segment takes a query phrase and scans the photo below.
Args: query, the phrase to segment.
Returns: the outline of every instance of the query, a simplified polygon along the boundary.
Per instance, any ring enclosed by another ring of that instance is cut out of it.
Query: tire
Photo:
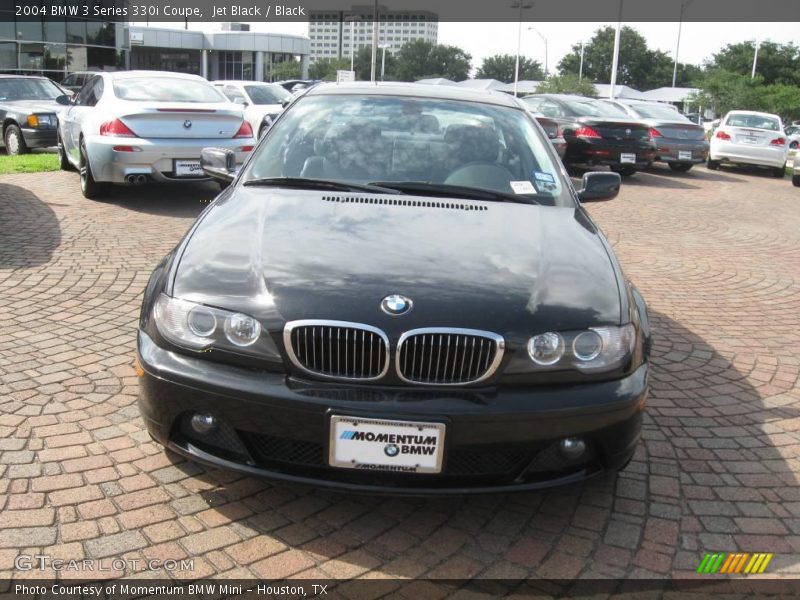
[[[710,170],[715,170],[713,171],[719,170],[720,166],[720,165],[719,161],[715,161],[710,159],[708,159],[707,164],[707,168]]]
[[[793,141],[789,144],[789,148],[792,149],[797,149],[800,144],[798,141]]]
[[[678,172],[687,172],[692,169],[693,165],[692,163],[687,163],[672,162],[668,163],[671,170]]]
[[[785,169],[782,167],[777,167],[772,170],[774,178],[780,178],[782,179],[785,175]]]
[[[612,166],[611,169],[612,171],[618,173],[622,177],[629,177],[635,174],[637,171],[636,167],[628,166]]]
[[[4,141],[6,149],[8,155],[19,155],[28,153],[29,150],[20,129],[17,125],[12,123],[7,126],[4,135]]]
[[[60,169],[65,171],[69,171],[73,170],[73,168],[67,157],[66,151],[64,145],[60,132],[58,132],[57,135],[59,162]]]
[[[90,199],[98,199],[105,195],[107,189],[106,185],[96,182],[93,177],[89,163],[85,143],[81,139],[80,146],[80,156],[79,167],[81,190],[85,198]]]
[[[792,184],[796,187],[800,187],[800,175],[793,175],[792,180]]]

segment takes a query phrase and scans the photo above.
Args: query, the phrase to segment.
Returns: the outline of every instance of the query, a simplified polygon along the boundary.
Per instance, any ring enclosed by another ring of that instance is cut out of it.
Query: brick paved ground
[[[800,571],[800,389],[797,382],[800,365],[800,190],[766,176],[699,169],[680,177],[663,170],[627,181],[620,199],[590,208],[613,242],[627,272],[649,300],[655,335],[652,390],[643,443],[626,473],[560,491],[456,500],[372,499],[286,486],[205,469],[169,456],[147,439],[135,406],[137,383],[132,366],[135,327],[141,291],[153,266],[181,236],[216,188],[129,190],[113,203],[95,203],[82,199],[74,172],[0,177],[0,577],[8,575],[18,553],[41,553],[64,557],[194,558],[194,572],[175,576],[327,576],[478,577],[666,576],[691,572],[707,549],[777,552],[770,571],[794,575]]]

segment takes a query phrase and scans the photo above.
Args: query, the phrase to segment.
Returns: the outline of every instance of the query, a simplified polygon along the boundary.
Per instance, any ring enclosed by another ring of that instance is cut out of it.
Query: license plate
[[[748,136],[742,136],[740,139],[742,143],[749,144],[758,144],[760,138]]]
[[[446,425],[442,423],[396,421],[380,419],[369,419],[335,415],[331,417],[330,432],[329,465],[333,467],[364,470],[389,471],[401,473],[423,473],[432,474],[441,472]]]
[[[678,159],[681,160],[691,160],[692,158],[692,152],[690,151],[679,151],[678,154]]]
[[[630,153],[621,153],[620,156],[620,163],[624,163],[622,164],[628,163],[635,164],[636,160],[636,154]]]
[[[174,173],[176,177],[202,176],[203,172],[199,160],[175,160],[174,169]]]

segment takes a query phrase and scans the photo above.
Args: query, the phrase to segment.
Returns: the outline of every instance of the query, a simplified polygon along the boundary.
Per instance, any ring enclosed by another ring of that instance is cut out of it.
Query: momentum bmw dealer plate
[[[174,171],[175,176],[180,177],[189,177],[193,176],[196,177],[203,176],[203,171],[199,160],[175,160]]]
[[[635,164],[636,160],[636,154],[632,153],[621,153],[620,156],[620,163],[626,163]]]
[[[396,421],[392,420],[368,419],[335,415],[331,417],[329,461],[330,466],[345,468],[415,473],[441,473],[445,432],[445,425],[441,423]]]

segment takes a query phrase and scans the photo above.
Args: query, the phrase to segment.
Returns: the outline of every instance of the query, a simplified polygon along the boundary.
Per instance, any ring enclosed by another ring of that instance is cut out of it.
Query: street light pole
[[[386,49],[390,47],[390,45],[385,43],[378,46],[382,51],[381,67],[381,71],[380,80],[383,81],[385,73],[385,63]]]
[[[760,43],[758,39],[756,39],[755,42],[755,47],[754,56],[751,75],[751,80],[755,77],[757,62],[758,53],[759,49]]]
[[[519,62],[521,50],[522,24],[522,10],[531,8],[534,5],[530,2],[526,3],[521,0],[516,0],[509,6],[512,8],[519,8],[518,21],[518,41],[515,64],[514,91],[514,96],[517,97],[517,90],[519,75]]]
[[[362,18],[356,15],[345,17],[344,21],[350,23],[350,44],[351,72],[354,71],[354,62],[355,42],[354,29],[356,21],[360,21]]]
[[[532,30],[535,31],[544,43],[545,53],[544,70],[545,78],[547,78],[549,73],[548,64],[548,40],[537,28],[533,27],[529,27],[528,30]]]
[[[379,24],[378,21],[378,0],[374,0],[373,17],[373,34],[372,45],[371,68],[371,77],[370,81],[375,82],[376,78],[376,67],[378,43]]]
[[[674,59],[674,63],[672,83],[672,88],[676,87],[677,69],[680,44],[682,27],[683,14],[686,7],[691,4],[693,0],[685,0],[681,5],[680,9],[679,24],[676,47]]]
[[[584,60],[584,48],[585,44],[582,40],[580,43],[580,53],[579,76],[579,83],[582,79],[583,68]]]
[[[619,52],[621,27],[621,23],[623,0],[620,0],[619,13],[616,31],[615,32],[614,47],[612,63],[612,67],[609,96],[611,99],[615,99],[615,90],[617,75]]]

